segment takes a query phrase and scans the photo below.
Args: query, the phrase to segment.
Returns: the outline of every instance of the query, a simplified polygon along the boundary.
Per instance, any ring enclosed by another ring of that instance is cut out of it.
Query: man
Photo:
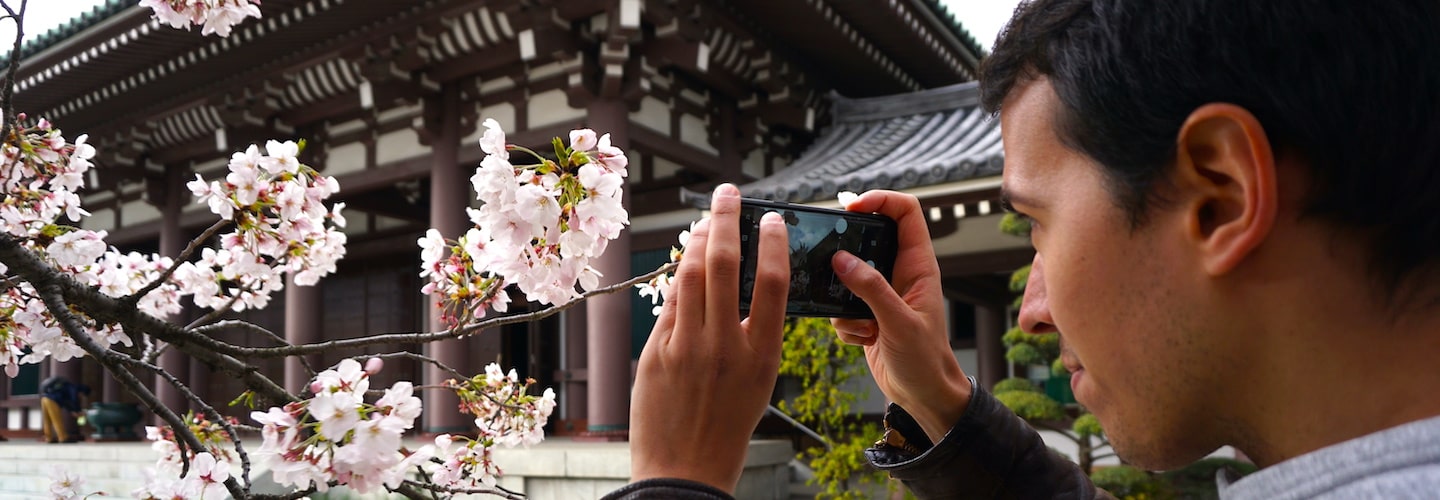
[[[75,416],[81,409],[80,394],[90,394],[90,388],[83,384],[74,383],[62,376],[53,376],[44,380],[41,385],[41,400],[43,416],[42,423],[42,432],[47,443],[72,443],[80,441],[79,436],[70,435],[71,429],[77,429],[75,425]]]
[[[1119,456],[1150,470],[1180,467],[1225,444],[1246,452],[1263,470],[1220,488],[1223,498],[1417,498],[1440,492],[1440,372],[1433,360],[1440,347],[1440,32],[1440,4],[1432,1],[1353,2],[1346,0],[1040,0],[1021,6],[981,70],[985,106],[1000,115],[1005,145],[1004,196],[1013,209],[1031,219],[1035,258],[1019,319],[1031,332],[1058,332],[1077,399],[1099,418]],[[893,406],[885,442],[867,455],[922,497],[1087,498],[1099,494],[1073,465],[1054,457],[1017,418],[959,372],[945,345],[938,272],[927,247],[919,204],[912,197],[869,192],[847,208],[886,214],[900,221],[902,252],[893,284],[842,253],[833,261],[839,277],[876,311],[876,321],[834,321],[842,340],[865,346],[872,373]],[[690,498],[724,498],[738,479],[744,427],[760,416],[753,394],[773,388],[773,352],[746,348],[778,337],[773,318],[752,316],[737,329],[726,316],[708,323],[731,287],[733,239],[720,231],[734,219],[717,209],[695,263],[689,250],[677,276],[678,305],[667,304],[656,332],[642,357],[632,412],[632,485],[616,494],[642,497],[669,489]],[[664,315],[705,318],[702,323],[668,323]],[[728,205],[728,188],[716,193],[717,207]],[[708,349],[673,349],[703,341]]]

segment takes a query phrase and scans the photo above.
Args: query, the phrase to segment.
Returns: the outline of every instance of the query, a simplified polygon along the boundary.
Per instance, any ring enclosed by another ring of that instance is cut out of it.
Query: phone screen
[[[831,266],[831,258],[838,249],[850,252],[881,272],[889,280],[896,251],[896,223],[884,216],[748,199],[742,199],[740,218],[742,243],[740,297],[742,311],[749,309],[755,279],[756,263],[754,257],[758,249],[758,231],[760,219],[766,212],[775,211],[781,215],[787,226],[791,275],[786,311],[788,316],[850,317],[874,317],[866,303],[848,289],[835,274]]]

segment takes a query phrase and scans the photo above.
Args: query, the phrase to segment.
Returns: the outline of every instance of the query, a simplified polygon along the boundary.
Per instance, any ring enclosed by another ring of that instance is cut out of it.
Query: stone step
[[[0,443],[0,500],[37,498],[48,499],[51,477],[56,466],[62,465],[79,474],[84,482],[82,494],[104,491],[109,496],[126,498],[145,482],[145,470],[153,466],[158,456],[146,442],[53,444],[8,441]],[[629,451],[627,443],[588,443],[561,438],[546,441],[534,447],[496,450],[495,461],[507,472],[500,485],[515,491],[532,494],[531,498],[592,499],[620,487],[629,481]],[[786,464],[794,454],[787,441],[754,441],[747,455],[746,470],[741,479],[737,499],[791,499],[790,474]],[[258,467],[251,472],[258,492],[277,492],[266,472]],[[246,447],[253,451],[260,443],[247,441]],[[372,498],[391,498],[383,494]],[[423,444],[417,440],[412,445]]]
[[[0,474],[0,497],[7,500],[16,499],[52,499],[49,490],[52,480],[49,475],[24,475]],[[144,481],[116,479],[100,479],[85,477],[78,493],[85,494],[93,494],[101,491],[108,497],[127,498],[131,497],[131,492]],[[91,498],[105,498],[97,496]]]
[[[0,460],[0,474],[48,477],[57,466],[64,466],[73,471],[84,470],[87,478],[103,479],[107,478],[130,479],[143,478],[142,471],[147,467],[152,467],[158,456],[151,449],[148,443],[115,443],[99,444],[85,443],[63,444],[20,444],[9,442],[0,444],[0,452],[9,457],[24,457],[23,460]]]

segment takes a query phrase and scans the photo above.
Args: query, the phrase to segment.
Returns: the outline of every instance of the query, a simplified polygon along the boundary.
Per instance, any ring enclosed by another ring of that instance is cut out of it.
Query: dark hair
[[[980,68],[983,106],[994,114],[1011,90],[1041,76],[1047,79],[1064,105],[1056,119],[1057,134],[1066,145],[1102,164],[1116,201],[1136,227],[1144,224],[1148,208],[1165,201],[1161,182],[1168,178],[1178,129],[1193,110],[1206,103],[1225,102],[1243,106],[1258,118],[1280,157],[1292,155],[1308,165],[1310,182],[1304,213],[1370,240],[1369,261],[1372,274],[1391,292],[1415,274],[1433,272],[1440,250],[1440,3],[1433,0],[1390,0],[1379,2],[1344,0],[1038,0],[1022,4]]]

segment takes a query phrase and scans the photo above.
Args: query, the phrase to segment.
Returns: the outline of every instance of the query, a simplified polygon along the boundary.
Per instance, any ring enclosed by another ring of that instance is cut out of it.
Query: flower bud
[[[383,359],[379,357],[374,357],[367,360],[363,370],[369,375],[376,375],[383,367]]]

